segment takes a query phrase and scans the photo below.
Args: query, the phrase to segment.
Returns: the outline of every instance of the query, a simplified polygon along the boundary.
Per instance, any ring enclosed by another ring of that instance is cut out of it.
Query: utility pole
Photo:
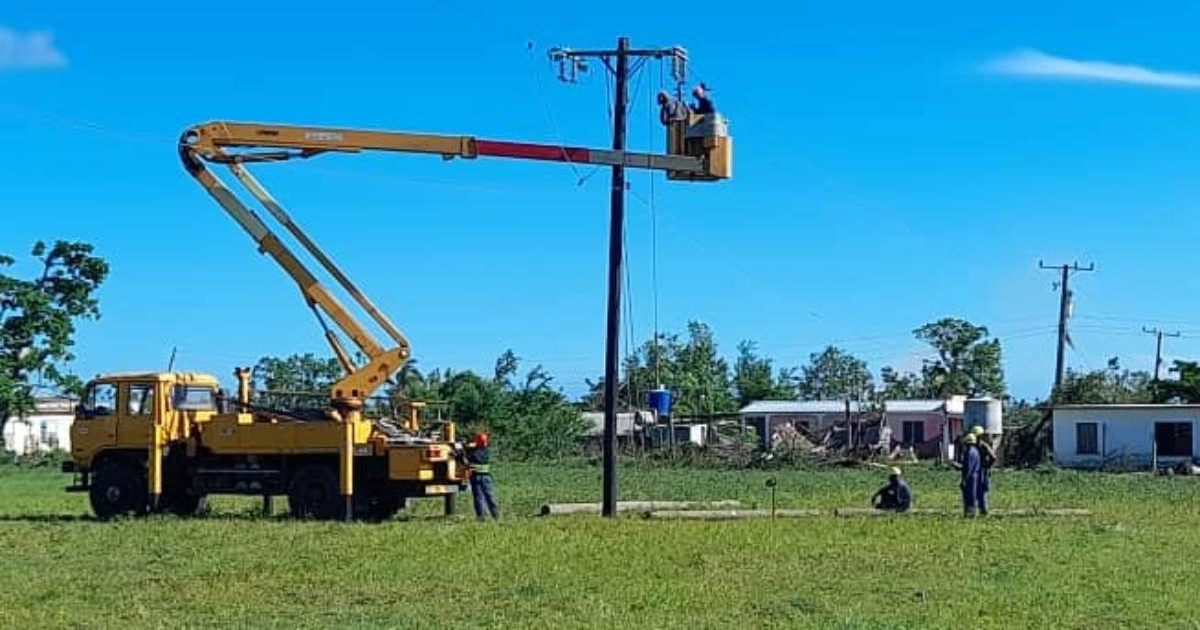
[[[1072,294],[1069,288],[1069,280],[1071,272],[1094,271],[1094,264],[1090,264],[1086,267],[1080,267],[1078,263],[1057,265],[1046,265],[1039,260],[1039,269],[1058,269],[1061,273],[1061,278],[1059,282],[1060,300],[1056,367],[1054,385],[1056,390],[1061,383],[1065,373],[1065,346],[1069,343],[1068,322],[1070,315]]]
[[[1157,327],[1152,329],[1143,327],[1143,332],[1149,334],[1154,334],[1156,337],[1156,351],[1154,367],[1154,376],[1153,378],[1156,383],[1159,379],[1162,362],[1162,349],[1164,337],[1181,337],[1181,333],[1177,331],[1170,333],[1165,332]]]
[[[626,183],[624,164],[613,164],[611,173],[610,218],[607,289],[607,312],[604,383],[604,430],[602,443],[603,477],[602,516],[616,517],[617,489],[617,392],[619,384],[619,342],[621,321],[620,308]],[[620,37],[614,50],[576,50],[557,48],[550,50],[550,59],[559,63],[559,79],[573,83],[578,73],[587,71],[586,58],[600,59],[614,78],[615,94],[613,101],[613,151],[622,152],[626,149],[626,121],[628,106],[628,88],[631,58],[636,60],[635,72],[649,59],[671,58],[676,80],[681,83],[686,79],[687,52],[679,47],[656,49],[631,49],[629,37]]]

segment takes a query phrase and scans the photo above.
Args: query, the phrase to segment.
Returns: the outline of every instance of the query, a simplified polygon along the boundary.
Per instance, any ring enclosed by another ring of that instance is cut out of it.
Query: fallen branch
[[[651,519],[674,520],[721,520],[779,518],[804,518],[821,516],[824,512],[813,509],[780,509],[773,512],[769,510],[669,510],[647,511],[645,517]]]
[[[627,512],[673,510],[679,510],[730,509],[743,507],[742,502],[734,500],[703,502],[669,501],[634,501],[618,502],[616,506],[618,512]],[[540,516],[587,514],[601,514],[601,503],[550,503],[540,507]]]

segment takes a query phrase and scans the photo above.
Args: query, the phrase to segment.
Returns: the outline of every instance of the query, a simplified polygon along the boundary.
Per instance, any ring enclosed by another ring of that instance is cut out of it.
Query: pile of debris
[[[787,424],[774,428],[768,458],[782,461],[805,460],[823,464],[854,465],[867,462],[888,461],[899,459],[914,459],[918,455],[910,448],[891,448],[892,436],[890,428],[879,416],[873,418],[851,419],[832,424],[817,435],[800,426]]]

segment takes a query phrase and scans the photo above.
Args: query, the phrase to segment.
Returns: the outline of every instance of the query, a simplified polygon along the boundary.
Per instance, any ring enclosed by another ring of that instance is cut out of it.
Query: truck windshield
[[[216,411],[215,393],[210,387],[199,386],[176,385],[173,390],[172,400],[174,409],[179,410],[206,411]]]

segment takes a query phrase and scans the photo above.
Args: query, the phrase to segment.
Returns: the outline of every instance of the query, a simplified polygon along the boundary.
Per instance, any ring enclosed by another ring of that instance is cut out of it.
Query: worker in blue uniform
[[[963,439],[964,449],[961,468],[961,481],[960,485],[962,492],[964,516],[969,517],[974,517],[979,509],[983,507],[983,513],[986,514],[986,498],[980,496],[986,493],[985,487],[982,457],[977,444],[978,440],[975,435],[968,433]]]
[[[715,105],[709,93],[709,88],[703,83],[701,83],[692,90],[692,95],[695,99],[695,103],[691,105],[692,112],[701,115],[715,114],[716,110]]]
[[[470,473],[470,485],[472,492],[475,514],[480,521],[486,520],[489,514],[494,519],[499,519],[499,508],[490,468],[490,437],[485,431],[479,431],[472,442],[466,445],[466,458]]]
[[[890,467],[888,483],[882,487],[872,496],[871,501],[873,507],[879,510],[885,510],[899,512],[906,512],[910,508],[912,499],[911,489],[902,477],[902,471],[897,467]]]
[[[976,446],[979,450],[981,461],[981,481],[978,498],[979,513],[986,516],[988,512],[988,496],[990,492],[992,470],[997,460],[994,447],[990,444],[988,435],[982,426],[974,426],[971,432],[976,439]]]

